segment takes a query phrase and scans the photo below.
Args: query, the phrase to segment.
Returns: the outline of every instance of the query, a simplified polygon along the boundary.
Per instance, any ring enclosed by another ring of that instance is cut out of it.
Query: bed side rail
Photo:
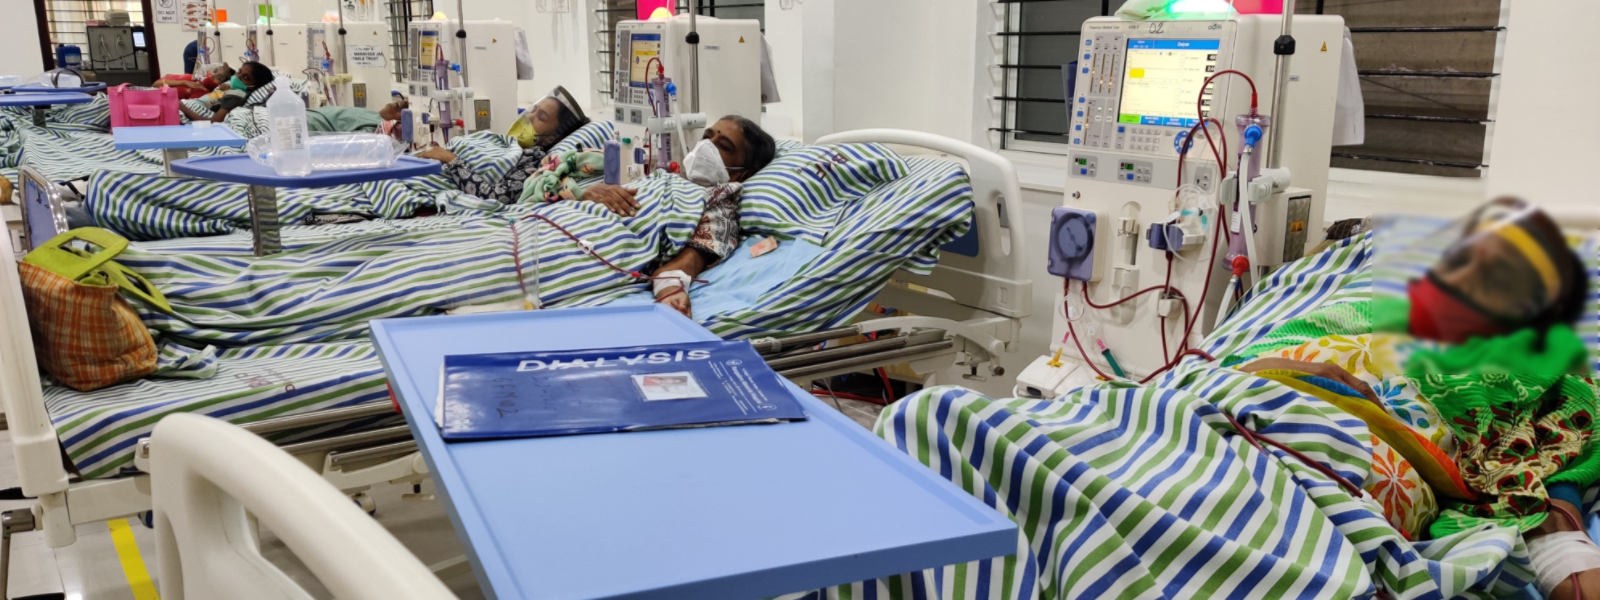
[[[162,420],[152,435],[152,484],[161,594],[170,597],[276,598],[305,596],[304,589],[258,553],[246,510],[268,526],[332,593],[341,598],[431,600],[455,597],[406,547],[349,501],[347,497],[287,453],[255,435],[221,421],[192,414],[174,414]]]
[[[4,409],[23,492],[30,497],[65,491],[69,477],[61,463],[61,452],[58,440],[45,409],[37,359],[35,355],[18,269],[18,260],[8,239],[0,243],[0,403]]]
[[[896,275],[897,279],[945,292],[962,305],[1007,317],[1020,318],[1031,314],[1032,283],[1026,274],[1022,253],[1026,247],[1024,231],[1019,223],[1013,226],[1012,219],[1022,218],[1021,193],[1015,169],[1011,162],[996,153],[965,142],[925,132],[891,129],[863,129],[832,134],[818,139],[817,144],[868,143],[900,144],[935,151],[965,160],[974,191],[975,224],[979,241],[979,254],[974,258],[947,252],[941,254],[940,263],[930,276],[918,276],[903,272]]]

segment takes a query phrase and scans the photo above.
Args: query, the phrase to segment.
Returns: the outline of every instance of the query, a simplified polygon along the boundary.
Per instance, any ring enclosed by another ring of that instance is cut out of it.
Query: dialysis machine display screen
[[[1174,127],[1191,127],[1197,123],[1196,104],[1205,81],[1216,69],[1220,40],[1129,39],[1127,49],[1119,118],[1120,123]]]
[[[629,83],[631,87],[647,87],[649,79],[649,69],[651,60],[659,57],[661,48],[661,34],[657,33],[652,34],[634,33],[631,37]]]

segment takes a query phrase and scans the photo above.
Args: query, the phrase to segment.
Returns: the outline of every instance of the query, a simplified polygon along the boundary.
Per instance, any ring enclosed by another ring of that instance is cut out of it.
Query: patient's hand
[[[602,183],[593,185],[584,192],[582,200],[595,202],[605,206],[617,215],[629,217],[633,216],[638,212],[639,204],[635,198],[636,190]]]
[[[685,316],[692,318],[692,312],[689,295],[680,287],[672,291],[665,293],[657,302],[664,304],[676,310]]]
[[[1284,369],[1298,371],[1339,382],[1357,391],[1374,403],[1383,406],[1374,390],[1366,383],[1346,370],[1334,364],[1326,363],[1302,361],[1284,358],[1261,358],[1237,367],[1242,371],[1252,373],[1264,370]]]
[[[456,159],[456,155],[442,147],[434,146],[416,154],[416,157],[421,158],[436,160],[442,163],[448,164],[452,162]]]

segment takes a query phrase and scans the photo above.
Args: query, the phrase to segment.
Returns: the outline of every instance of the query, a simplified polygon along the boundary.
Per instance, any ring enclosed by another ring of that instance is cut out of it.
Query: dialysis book
[[[437,420],[445,440],[460,440],[547,436],[701,426],[764,423],[803,420],[807,417],[784,380],[771,370],[747,342],[714,341],[638,347],[551,352],[533,352],[445,356]]]

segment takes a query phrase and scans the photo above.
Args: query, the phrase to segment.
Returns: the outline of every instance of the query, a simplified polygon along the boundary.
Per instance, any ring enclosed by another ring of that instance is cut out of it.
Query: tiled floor
[[[4,598],[25,594],[64,592],[68,600],[136,600],[119,560],[106,522],[79,526],[77,543],[53,550],[45,547],[39,533],[23,533],[13,537],[11,591]],[[425,564],[433,564],[462,554],[462,548],[439,501],[433,500],[403,500],[401,495],[412,491],[409,486],[385,485],[368,491],[379,507],[377,519]],[[310,572],[265,526],[262,532],[262,554],[319,598],[331,597]],[[18,476],[11,452],[9,432],[0,431],[0,489],[18,486]],[[839,400],[837,406],[855,421],[870,429],[883,408],[875,404],[850,400]],[[153,579],[156,569],[155,541],[152,532],[134,520],[131,525],[140,555]],[[484,598],[473,576],[468,574],[448,579],[445,583],[463,600]],[[0,510],[20,509],[30,505],[26,502],[0,502]],[[425,483],[423,492],[432,493],[432,482]],[[834,405],[834,398],[823,397],[824,404]]]

